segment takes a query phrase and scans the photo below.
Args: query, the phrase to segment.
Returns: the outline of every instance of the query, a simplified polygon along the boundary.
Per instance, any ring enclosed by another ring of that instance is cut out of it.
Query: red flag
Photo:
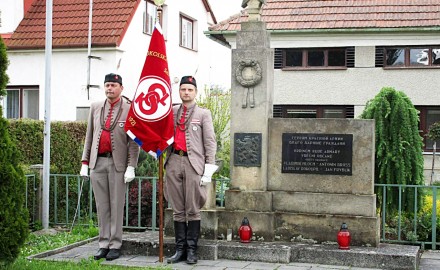
[[[146,59],[141,74],[135,96],[126,119],[125,130],[130,137],[144,150],[156,158],[160,156],[165,149],[174,142],[174,131],[171,92],[169,73],[166,52],[165,42],[160,25],[156,24],[150,43]]]

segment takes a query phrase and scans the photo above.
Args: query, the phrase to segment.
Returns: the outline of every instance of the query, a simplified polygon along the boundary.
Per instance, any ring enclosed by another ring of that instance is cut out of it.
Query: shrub
[[[360,118],[369,119],[375,119],[376,141],[375,183],[386,184],[419,185],[424,184],[423,173],[423,169],[422,138],[419,133],[418,126],[419,121],[418,112],[410,100],[405,94],[390,87],[384,87],[375,98],[368,102]],[[395,212],[398,206],[399,194],[397,189],[389,188],[386,194],[386,204],[387,212]],[[415,200],[413,192],[407,192],[405,187],[402,194],[402,210],[410,212],[414,210]],[[382,189],[378,189],[378,199],[383,198]],[[422,196],[418,194],[418,205],[420,205]],[[381,207],[382,201],[378,200],[378,207]]]
[[[147,180],[143,180],[141,183],[141,195],[139,199],[139,181],[132,181],[129,185],[129,194],[130,194],[127,207],[128,207],[128,226],[138,226],[147,227],[152,226],[152,207],[153,187],[151,182]],[[140,207],[140,220],[138,214],[139,212],[139,205]],[[156,217],[156,221],[158,221],[158,217]],[[158,210],[158,205],[156,209]],[[154,225],[157,227],[157,224]]]
[[[219,169],[219,171],[214,174],[213,178],[222,177],[230,177],[230,126],[231,112],[230,108],[231,100],[231,90],[226,91],[217,86],[214,86],[210,88],[205,88],[205,92],[198,103],[199,106],[204,107],[210,110],[212,114],[214,130],[216,136],[217,148],[216,158],[222,161],[222,165]]]
[[[50,169],[51,173],[68,174],[76,174],[79,172],[83,147],[87,125],[87,123],[82,121],[70,122],[55,121],[51,123],[51,149],[50,153],[51,167]],[[43,135],[44,125],[43,121],[27,119],[21,119],[17,120],[10,120],[10,130],[13,141],[18,145],[19,143],[21,152],[20,163],[25,165],[42,164],[44,151],[44,139]]]
[[[2,38],[0,36],[0,97],[5,96],[6,92],[5,88],[9,80],[8,76],[6,72],[8,64],[9,64],[6,52],[6,47],[4,43]]]
[[[429,130],[427,134],[427,137],[432,140],[435,141],[440,139],[440,122],[434,122],[429,128]]]
[[[3,113],[1,105],[0,107],[0,206],[0,265],[4,265],[12,263],[19,256],[20,250],[24,243],[29,233],[28,228],[28,213],[25,207],[25,176],[19,165],[19,158],[16,146],[11,140],[8,131],[8,122],[2,117]],[[4,94],[4,87],[7,82],[7,77],[5,76],[7,61],[3,42],[0,38],[0,96]]]

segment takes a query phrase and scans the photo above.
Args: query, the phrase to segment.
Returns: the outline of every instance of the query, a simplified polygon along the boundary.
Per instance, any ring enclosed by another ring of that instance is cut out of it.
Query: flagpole
[[[162,153],[159,157],[159,262],[163,263],[163,256],[164,258],[163,251],[163,218],[164,220],[163,215],[164,211],[163,206],[163,156]]]
[[[163,215],[164,211],[163,206],[163,156],[162,153],[159,157],[159,199],[159,252],[159,262],[163,263],[163,230],[164,230],[163,226],[163,222],[164,218]],[[162,6],[166,0],[154,0],[154,2],[157,7],[157,19],[160,25],[161,20]]]

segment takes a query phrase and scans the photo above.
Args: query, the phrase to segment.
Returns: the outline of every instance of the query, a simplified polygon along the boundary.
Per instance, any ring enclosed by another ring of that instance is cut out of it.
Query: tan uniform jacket
[[[188,156],[191,164],[194,169],[199,175],[203,175],[205,163],[210,164],[215,164],[215,156],[217,148],[216,138],[213,127],[213,123],[211,113],[209,110],[194,105],[194,112],[190,121],[189,126],[185,132]],[[181,115],[177,115],[178,110],[181,105],[175,105],[173,108],[174,119],[180,119]],[[167,158],[170,155],[171,147],[168,147]],[[174,123],[174,127],[176,130],[176,126]],[[190,115],[188,111],[187,116]],[[167,162],[168,158],[165,163]]]
[[[123,97],[121,97],[122,103],[118,102],[113,109],[111,124],[117,121],[115,128],[111,132],[112,156],[114,161],[115,167],[118,172],[122,172],[126,170],[127,166],[132,166],[136,168],[139,154],[139,146],[128,136],[124,130],[125,121],[130,108],[130,101]],[[96,164],[99,143],[102,132],[101,124],[104,123],[110,108],[110,103],[103,101],[91,103],[84,149],[82,156],[82,161],[89,161],[89,169],[94,169]],[[115,120],[120,105],[122,110],[119,119]]]

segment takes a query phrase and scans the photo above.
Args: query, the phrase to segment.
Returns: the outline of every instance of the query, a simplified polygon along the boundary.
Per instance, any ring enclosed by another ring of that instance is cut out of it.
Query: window
[[[3,114],[5,118],[16,119],[22,118],[39,119],[39,92],[38,88],[30,87],[10,87],[6,88],[7,94],[1,102],[3,107]]]
[[[181,15],[180,18],[180,46],[190,49],[195,49],[194,43],[195,21],[192,20],[186,17]]]
[[[378,48],[383,50],[385,58],[385,67],[440,67],[440,46],[425,46],[421,47],[392,47]]]
[[[354,67],[354,53],[350,54],[348,52],[348,48],[333,48],[327,49],[316,48],[312,49],[275,49],[275,62],[280,62],[277,58],[281,57],[282,62],[281,63],[281,68],[289,69],[290,68],[296,69],[317,68],[327,68],[334,69],[352,67],[351,63],[347,62],[353,62]],[[354,52],[354,48],[349,51]],[[281,50],[281,56],[279,52],[280,52]]]
[[[146,2],[146,10],[144,13],[144,18],[143,33],[147,34],[152,35],[154,28],[157,16],[157,8],[155,4],[151,2],[147,1]]]
[[[420,134],[423,138],[424,144],[424,150],[427,151],[432,151],[433,149],[433,141],[426,138],[425,134],[426,135],[428,131],[430,126],[434,123],[440,121],[440,106],[434,106],[430,107],[426,106],[416,106],[416,107],[420,112]],[[440,150],[440,144],[438,141],[437,144],[437,150]]]
[[[354,106],[346,106],[324,105],[274,105],[274,117],[277,118],[354,118]]]

